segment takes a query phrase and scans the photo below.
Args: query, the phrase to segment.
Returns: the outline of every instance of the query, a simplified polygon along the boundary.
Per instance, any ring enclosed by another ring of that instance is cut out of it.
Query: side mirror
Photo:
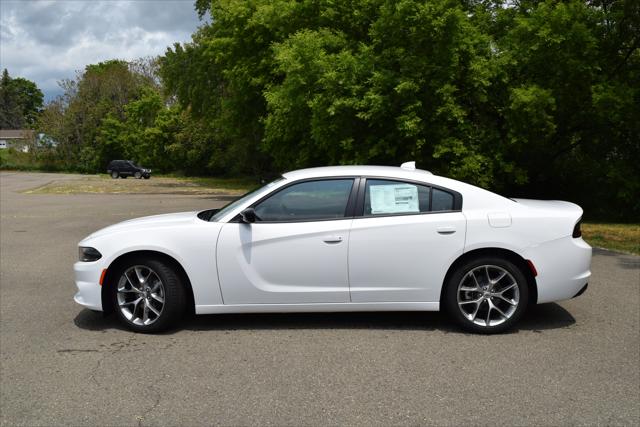
[[[243,210],[240,214],[243,223],[253,223],[256,221],[257,217],[255,210],[252,208],[245,208],[247,209]]]

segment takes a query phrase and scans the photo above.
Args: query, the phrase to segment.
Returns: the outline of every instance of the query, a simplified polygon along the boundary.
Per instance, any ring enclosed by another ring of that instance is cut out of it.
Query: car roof
[[[434,177],[430,172],[419,169],[407,169],[399,167],[383,166],[373,166],[356,165],[352,166],[336,166],[320,167],[297,170],[285,173],[283,177],[289,180],[295,180],[313,178],[341,176],[368,176],[398,178],[411,179],[423,181],[425,178]]]
[[[360,176],[401,179],[422,182],[429,185],[434,185],[460,192],[470,201],[469,196],[474,195],[481,199],[493,198],[497,197],[502,199],[503,197],[480,188],[457,180],[432,174],[431,172],[419,169],[414,169],[410,163],[407,167],[377,166],[367,166],[363,165],[353,166],[338,166],[320,167],[297,170],[286,173],[282,175],[285,179],[295,181],[303,179],[310,179],[326,177],[353,176]]]

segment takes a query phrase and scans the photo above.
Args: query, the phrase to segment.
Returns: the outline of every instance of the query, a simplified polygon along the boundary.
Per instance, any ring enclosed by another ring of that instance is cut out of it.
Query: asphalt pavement
[[[535,306],[512,333],[494,336],[471,335],[458,330],[440,313],[207,315],[185,320],[179,328],[162,335],[140,335],[123,330],[114,318],[89,311],[75,304],[72,265],[77,257],[77,242],[97,229],[119,221],[145,215],[219,207],[227,201],[213,195],[135,194],[25,194],[20,192],[56,180],[79,179],[72,175],[0,172],[0,425],[8,425],[417,425],[555,425],[578,424],[640,425],[640,257],[595,250],[589,289],[582,297],[560,303]]]

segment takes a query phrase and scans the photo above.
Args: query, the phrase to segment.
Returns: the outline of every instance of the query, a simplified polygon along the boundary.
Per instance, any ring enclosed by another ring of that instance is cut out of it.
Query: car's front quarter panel
[[[149,251],[158,252],[172,258],[181,265],[187,275],[193,291],[195,301],[199,304],[209,305],[222,304],[222,300],[215,261],[216,242],[222,223],[201,221],[196,216],[190,221],[183,221],[176,225],[160,224],[156,227],[148,224],[138,229],[129,226],[125,230],[106,233],[97,233],[80,242],[79,246],[93,247],[102,254],[102,258],[94,262],[78,262],[74,264],[76,283],[79,290],[75,297],[76,302],[94,310],[102,310],[100,279],[103,270],[112,267],[114,261],[124,255],[140,251]]]

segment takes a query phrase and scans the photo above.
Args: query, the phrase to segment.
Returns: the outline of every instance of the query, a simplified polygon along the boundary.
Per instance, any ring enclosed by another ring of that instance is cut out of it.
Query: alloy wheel
[[[459,309],[467,320],[479,326],[492,327],[502,324],[511,318],[517,310],[520,300],[520,291],[516,279],[504,268],[494,265],[482,265],[473,268],[464,275],[457,288],[457,301]]]
[[[120,278],[117,287],[117,299],[118,307],[124,317],[132,323],[136,325],[145,326],[153,324],[161,315],[163,311],[165,303],[165,292],[164,285],[158,274],[152,269],[144,265],[136,265],[127,269]]]

